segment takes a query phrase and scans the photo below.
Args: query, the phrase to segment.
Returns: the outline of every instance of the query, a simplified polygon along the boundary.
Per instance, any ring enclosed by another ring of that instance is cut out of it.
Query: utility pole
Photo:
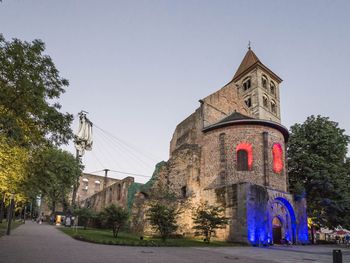
[[[76,180],[76,181],[73,186],[72,201],[72,205],[74,208],[76,199],[77,191],[78,189],[80,184],[79,183],[80,176],[78,176]],[[79,164],[80,162],[80,156],[79,151],[80,150],[76,149],[76,160],[77,160]]]
[[[105,173],[104,182],[103,189],[107,188],[107,177],[108,171],[111,171],[109,169],[105,169],[103,170]]]
[[[84,154],[86,150],[88,151],[92,150],[92,130],[93,124],[86,116],[87,112],[82,110],[78,115],[79,115],[79,128],[77,133],[74,137],[74,141],[76,150],[76,158],[80,165],[80,159]],[[76,197],[79,185],[79,179],[81,175],[79,175],[73,187],[72,200],[72,206],[74,207],[76,204]]]
[[[8,211],[8,217],[7,215],[8,221],[7,230],[6,234],[9,235],[10,235],[11,230],[11,226],[13,214],[14,206],[14,194],[11,195],[11,200],[10,205]]]

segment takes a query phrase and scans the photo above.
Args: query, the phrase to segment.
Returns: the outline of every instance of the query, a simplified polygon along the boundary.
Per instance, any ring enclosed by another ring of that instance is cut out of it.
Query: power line
[[[147,178],[148,178],[152,177],[150,176],[139,174],[128,172],[114,170],[108,169],[108,171],[116,173],[131,175],[136,176]],[[88,174],[92,174],[102,172],[104,172],[104,170],[100,170],[92,172],[87,172]]]
[[[109,142],[108,144],[110,147],[112,143],[113,144],[118,147],[112,148],[122,152],[123,155],[127,154],[131,158],[135,160],[137,162],[135,163],[141,164],[146,168],[154,167],[148,163],[140,158],[139,156],[134,153],[137,151],[134,152],[129,149],[124,145],[122,144],[114,137],[105,132],[103,132],[100,128],[101,135],[100,133],[102,139],[103,138]]]
[[[151,176],[144,175],[138,174],[127,172],[120,171],[114,170],[109,170],[112,172],[124,174],[136,176],[147,178],[150,178]]]
[[[139,150],[135,147],[123,140],[117,137],[111,133],[101,128],[95,124],[94,123],[94,127],[95,127],[108,135],[116,140],[120,143],[123,144],[131,149],[136,152],[150,160],[154,162],[155,160],[156,162],[161,159],[155,156],[151,156],[151,154],[147,154]],[[156,158],[158,159],[155,159]]]

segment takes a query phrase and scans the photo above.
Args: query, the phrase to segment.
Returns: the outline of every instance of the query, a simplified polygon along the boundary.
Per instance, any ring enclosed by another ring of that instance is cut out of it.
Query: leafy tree
[[[205,241],[209,243],[213,233],[214,235],[217,229],[224,228],[228,223],[228,219],[224,215],[225,209],[221,207],[213,206],[206,203],[198,207],[194,214],[193,218],[192,218],[195,225],[193,228],[196,230],[195,235],[198,236],[205,236]]]
[[[72,131],[70,127],[73,116],[67,113],[64,114],[60,112],[61,105],[56,101],[64,91],[64,87],[68,85],[68,81],[58,75],[59,73],[50,57],[44,54],[45,46],[41,40],[35,40],[30,43],[16,39],[12,41],[6,41],[0,33],[0,133],[13,140],[19,145],[24,146],[36,145],[48,142],[58,144],[67,143],[72,136]]]
[[[75,216],[78,216],[78,221],[79,225],[81,225],[86,229],[91,220],[97,215],[95,213],[92,209],[88,208],[87,208],[83,207],[85,208],[80,208],[75,210],[74,212]]]
[[[105,210],[101,213],[102,221],[107,227],[112,228],[113,234],[114,237],[117,238],[120,229],[127,223],[129,216],[129,215],[128,211],[114,204],[112,204],[103,209]]]
[[[25,185],[27,192],[31,192],[33,196],[40,194],[48,200],[48,202],[53,214],[55,212],[57,203],[65,204],[68,194],[71,192],[72,186],[81,173],[81,166],[74,156],[70,153],[53,146],[38,149],[38,150],[34,152],[30,160],[32,165],[29,168],[29,177]]]
[[[21,190],[21,186],[26,180],[26,169],[29,157],[28,152],[26,149],[11,144],[4,136],[0,135],[0,193],[19,193]],[[25,196],[21,195],[22,199]]]
[[[335,227],[340,224],[345,225],[350,225],[346,216],[350,211],[350,185],[348,165],[346,160],[347,148],[349,141],[349,137],[345,135],[344,130],[338,127],[338,123],[332,121],[326,117],[316,116],[311,116],[302,124],[296,124],[291,127],[291,132],[288,149],[288,158],[289,178],[291,189],[298,196],[306,194],[308,207],[308,214],[313,220],[316,225],[322,226]]]
[[[151,204],[147,214],[148,218],[149,221],[153,228],[160,233],[161,237],[164,241],[173,233],[177,230],[178,226],[176,222],[176,218],[180,212],[176,209],[175,205],[165,204],[164,204],[158,201],[155,202]]]

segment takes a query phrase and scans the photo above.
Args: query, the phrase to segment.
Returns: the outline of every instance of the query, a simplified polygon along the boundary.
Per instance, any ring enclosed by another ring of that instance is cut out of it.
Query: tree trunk
[[[5,197],[5,193],[2,193],[1,199],[0,202],[0,222],[1,224],[4,217],[4,210],[5,206],[4,208]]]
[[[313,244],[317,243],[315,241],[314,229],[314,225],[311,225],[311,234],[312,244]]]
[[[56,206],[56,201],[52,201],[52,214],[55,214]]]

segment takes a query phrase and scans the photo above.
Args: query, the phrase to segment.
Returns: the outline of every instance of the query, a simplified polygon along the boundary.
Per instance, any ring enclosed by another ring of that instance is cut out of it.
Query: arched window
[[[281,172],[283,168],[283,152],[282,147],[279,143],[275,143],[272,148],[273,160],[273,171],[278,174],[281,173]]]
[[[244,101],[248,108],[252,107],[252,101],[251,97],[246,97],[244,100]]]
[[[250,78],[246,78],[248,79],[244,80],[243,85],[243,90],[246,91],[251,88],[251,79]]]
[[[270,87],[270,92],[272,95],[276,95],[276,89],[275,85],[271,80]]]
[[[263,106],[266,108],[268,108],[268,99],[267,95],[263,95]]]
[[[237,146],[236,150],[237,160],[237,170],[240,171],[247,171],[252,169],[253,158],[252,151],[252,145],[248,143],[241,143]]]
[[[276,115],[277,111],[276,104],[274,100],[272,100],[271,103],[271,112],[275,113]]]
[[[267,89],[267,77],[264,75],[262,75],[262,79],[260,80],[262,80],[262,84],[263,88]]]

